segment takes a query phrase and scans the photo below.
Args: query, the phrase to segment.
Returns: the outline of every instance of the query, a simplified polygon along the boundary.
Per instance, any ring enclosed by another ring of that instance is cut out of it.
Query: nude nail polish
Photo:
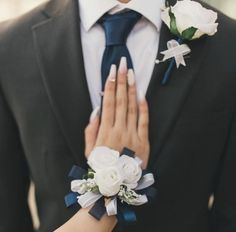
[[[121,57],[119,68],[119,72],[122,74],[128,73],[127,72],[127,58],[125,57]]]
[[[141,102],[145,101],[145,99],[146,99],[144,94],[143,91],[140,90],[138,93],[138,101]]]
[[[97,106],[93,111],[91,114],[90,119],[90,123],[92,123],[95,119],[98,115],[99,117],[100,111],[100,106]]]
[[[133,86],[135,83],[135,77],[133,69],[129,69],[128,72],[128,84],[129,86]]]
[[[112,82],[115,82],[116,80],[116,65],[114,64],[112,64],[110,70],[108,77],[108,80]]]

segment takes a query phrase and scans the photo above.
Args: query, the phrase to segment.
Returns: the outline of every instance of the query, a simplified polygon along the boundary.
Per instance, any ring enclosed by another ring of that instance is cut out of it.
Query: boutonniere
[[[160,53],[164,56],[162,60],[156,60],[156,63],[164,62],[167,60],[171,61],[162,81],[162,85],[165,85],[169,79],[172,71],[175,66],[179,69],[180,65],[187,66],[183,57],[191,52],[190,48],[185,42],[194,40],[198,39],[204,35],[213,36],[217,31],[218,23],[216,23],[218,17],[217,13],[212,10],[206,9],[199,3],[195,1],[189,0],[183,0],[179,1],[173,6],[166,7],[161,13],[161,17],[163,21],[168,27],[171,33],[178,38],[175,40],[171,40],[167,42],[167,50]]]

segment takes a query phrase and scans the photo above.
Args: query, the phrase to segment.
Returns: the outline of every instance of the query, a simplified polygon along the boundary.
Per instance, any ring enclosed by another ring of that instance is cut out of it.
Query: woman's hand
[[[148,123],[148,106],[144,96],[140,96],[139,104],[137,102],[137,98],[135,81],[133,71],[127,69],[126,59],[122,57],[118,73],[116,70],[116,66],[112,66],[105,88],[103,102],[103,110],[100,118],[98,113],[99,109],[95,109],[91,116],[90,122],[85,131],[85,135],[86,149],[85,153],[87,158],[95,146],[106,146],[119,151],[126,147],[134,151],[143,161],[144,169],[147,165],[149,154]],[[68,221],[62,226],[55,231],[56,232],[78,231],[79,232],[92,232],[96,230],[98,232],[111,232],[117,223],[116,217],[104,215],[99,222],[88,214],[89,209],[81,209]]]
[[[102,114],[100,120],[97,113],[98,109],[93,112],[90,122],[85,131],[86,150],[85,151],[86,156],[88,157],[91,151],[97,146],[106,146],[119,151],[126,147],[134,151],[139,158],[143,160],[143,167],[146,167],[148,161],[150,149],[148,135],[148,125],[149,121],[148,106],[144,96],[139,96],[139,103],[137,103],[136,85],[135,84],[134,74],[132,70],[127,70],[127,62],[125,57],[122,57],[119,69],[117,74],[116,65],[112,65],[109,76],[106,83],[104,93]]]

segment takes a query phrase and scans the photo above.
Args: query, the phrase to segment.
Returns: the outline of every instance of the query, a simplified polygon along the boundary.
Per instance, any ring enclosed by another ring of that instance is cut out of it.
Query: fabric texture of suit
[[[64,196],[70,189],[67,175],[72,165],[84,162],[84,131],[92,109],[84,69],[79,27],[78,5],[76,0],[51,0],[19,18],[0,24],[0,227],[0,232],[32,232],[33,228],[27,204],[27,196],[30,178],[34,181],[36,188],[36,196],[41,224],[39,232],[51,232],[70,218],[77,210],[65,208]],[[138,224],[126,232],[236,232],[236,188],[235,184],[236,166],[236,64],[235,56],[236,23],[219,12],[219,31],[214,37],[205,37],[188,43],[192,50],[190,58],[186,59],[187,66],[174,71],[167,86],[161,86],[160,81],[168,64],[164,63],[155,66],[147,94],[150,110],[150,134],[151,152],[148,168],[157,175],[158,196],[155,205],[142,207],[138,212]],[[173,38],[166,26],[162,25],[159,51],[165,50],[167,41]],[[215,194],[215,201],[212,208],[208,210],[208,202],[211,194]]]

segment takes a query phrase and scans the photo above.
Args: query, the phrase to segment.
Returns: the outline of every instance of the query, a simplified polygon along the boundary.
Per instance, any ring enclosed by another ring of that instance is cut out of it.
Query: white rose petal
[[[102,169],[109,167],[116,166],[117,163],[120,155],[118,151],[116,151],[104,146],[99,146],[101,147],[96,147],[91,153],[88,159],[88,165],[96,172]]]
[[[107,197],[110,197],[115,195],[119,192],[121,184],[122,184],[123,180],[123,178],[120,172],[119,168],[115,167],[109,167],[100,170],[95,173],[95,181],[98,186],[99,190],[101,194]]]
[[[212,36],[213,35],[217,32],[218,23],[216,23],[216,21],[218,17],[217,13],[211,10],[205,8],[199,3],[195,1],[187,0],[183,0],[181,1],[177,1],[177,3],[172,7],[171,8],[171,12],[175,15],[177,27],[178,31],[181,33],[185,30],[192,27],[197,28],[197,30],[193,38],[191,39],[195,39],[200,37],[205,34]],[[170,28],[170,23],[169,8],[166,8],[162,13],[162,19],[169,28]]]
[[[137,183],[140,179],[142,175],[142,170],[140,166],[140,162],[126,155],[122,155],[119,159],[119,166],[124,179],[123,183],[129,187],[129,188],[133,189],[137,187]]]

